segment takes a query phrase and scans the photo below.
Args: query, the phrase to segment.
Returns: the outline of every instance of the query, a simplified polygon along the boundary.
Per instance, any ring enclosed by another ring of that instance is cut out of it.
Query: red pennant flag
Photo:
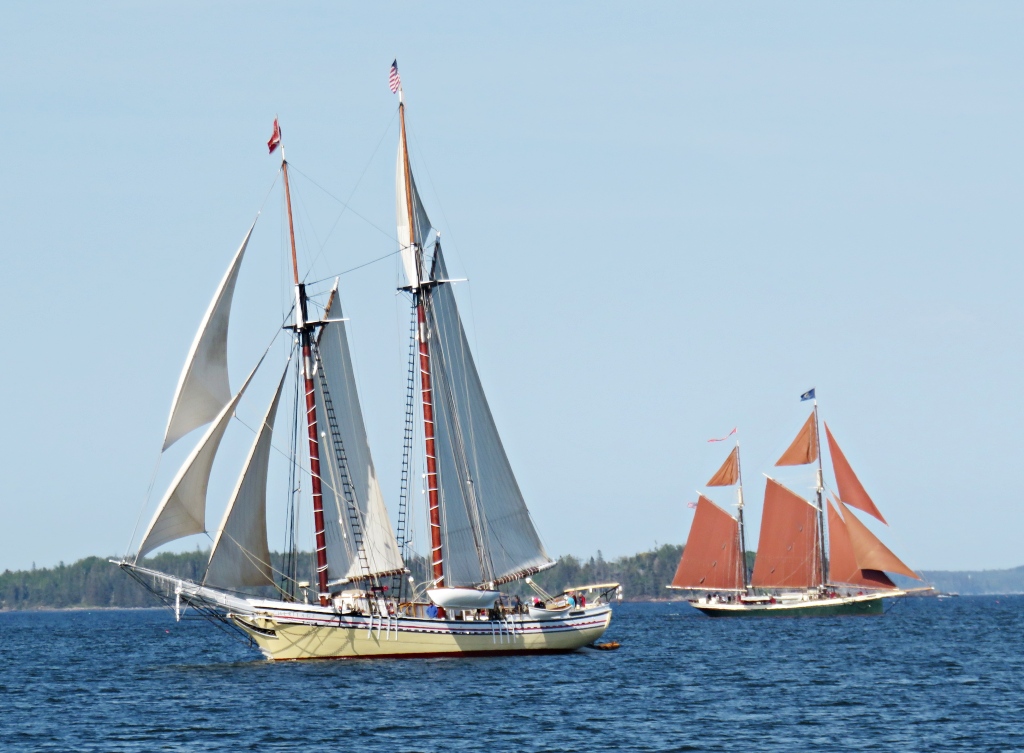
[[[707,440],[709,442],[720,442],[726,440],[737,432],[737,428],[734,427],[734,429],[728,433],[725,437],[721,438],[715,438]]]
[[[281,131],[277,118],[275,118],[273,126],[273,132],[271,137],[268,142],[269,153],[273,153],[277,149],[281,142]]]

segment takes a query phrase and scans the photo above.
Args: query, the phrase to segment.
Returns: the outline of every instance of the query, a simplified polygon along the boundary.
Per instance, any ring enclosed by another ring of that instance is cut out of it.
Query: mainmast
[[[818,551],[822,586],[828,583],[828,567],[825,540],[826,531],[825,526],[825,513],[823,493],[823,474],[817,401],[815,396],[813,408],[815,427],[815,437],[818,465],[816,481],[816,495],[818,518]]]
[[[319,601],[322,606],[327,606],[329,602],[328,571],[319,448],[319,435],[315,401],[315,391],[312,366],[312,339],[314,326],[308,322],[307,301],[305,287],[299,277],[287,162],[282,145],[282,169],[285,191],[291,254],[296,296],[294,328],[299,337],[302,353],[302,372],[304,381],[314,519],[316,555],[316,573]],[[280,144],[280,131],[275,119],[275,136]],[[272,137],[271,152],[277,146]]]
[[[415,277],[409,280],[417,318],[417,333],[421,381],[421,400],[423,413],[429,524],[431,547],[431,577],[435,587],[444,587],[444,563],[441,530],[432,387],[430,354],[425,306],[425,291],[421,285],[422,271],[422,249],[417,241],[414,213],[414,196],[407,143],[403,94],[400,82],[397,78],[397,66],[393,66],[393,77],[397,84],[399,103],[401,156],[403,168],[407,218],[409,233],[408,241],[414,258],[413,271]]]

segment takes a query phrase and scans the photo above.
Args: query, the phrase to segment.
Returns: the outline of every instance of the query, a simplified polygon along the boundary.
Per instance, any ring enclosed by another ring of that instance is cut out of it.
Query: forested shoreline
[[[134,608],[158,606],[159,601],[106,558],[88,557],[71,564],[0,573],[0,610],[92,608]],[[567,587],[609,582],[622,583],[625,600],[644,600],[681,598],[665,588],[674,575],[683,547],[679,545],[663,545],[654,550],[605,561],[600,552],[586,560],[569,555],[560,557],[556,566],[534,577],[537,584],[549,592],[557,593]],[[926,582],[938,591],[967,595],[1024,593],[1024,570],[1023,566],[1006,570],[966,571],[931,571],[922,573]],[[192,552],[160,554],[145,561],[147,567],[194,581],[202,580],[208,557],[208,551],[197,550]],[[301,555],[300,579],[308,579],[308,555]],[[410,565],[416,577],[422,577],[423,562],[413,561]],[[282,555],[273,554],[273,567],[281,569]],[[899,585],[916,586],[922,585],[905,579]],[[748,564],[752,566],[753,553],[748,552]]]

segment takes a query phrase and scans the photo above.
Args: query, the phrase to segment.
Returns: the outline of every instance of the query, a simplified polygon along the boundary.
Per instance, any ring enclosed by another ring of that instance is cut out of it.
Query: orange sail
[[[706,486],[730,486],[736,483],[739,477],[739,447],[736,446],[721,467],[707,483]]]
[[[769,477],[766,487],[759,542],[752,578],[752,586],[767,588],[808,588],[820,585],[821,575],[819,567],[816,508],[806,500]]]
[[[795,439],[775,465],[780,466],[800,465],[812,463],[818,459],[818,445],[817,426],[814,412],[812,412]]]
[[[861,484],[832,435],[826,422],[825,426],[827,439],[840,498],[845,504],[855,507],[873,516],[882,522],[887,523]]]
[[[846,525],[832,504],[828,504],[829,571],[829,582],[834,583],[879,588],[896,588],[895,584],[880,570],[862,570],[858,565]]]
[[[701,494],[698,500],[696,512],[680,562],[671,585],[678,588],[715,591],[734,590],[744,590],[743,562],[740,550],[738,521]]]
[[[844,504],[840,501],[839,506],[844,518],[852,547],[858,566],[863,570],[876,570],[901,574],[921,581],[921,578],[884,545],[867,527],[854,516]]]

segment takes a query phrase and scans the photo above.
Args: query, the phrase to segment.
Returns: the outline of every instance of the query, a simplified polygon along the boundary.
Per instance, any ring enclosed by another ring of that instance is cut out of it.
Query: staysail
[[[436,244],[431,277],[432,283],[424,292],[434,390],[433,403],[443,536],[446,586],[464,586],[507,581],[553,564],[537,533],[501,442],[466,338],[440,246]]]
[[[855,507],[873,516],[882,522],[887,524],[884,518],[872,500],[863,487],[835,440],[826,422],[825,424],[826,435],[832,461],[833,469],[839,491],[839,497],[845,504]]]
[[[321,428],[320,451],[327,557],[332,579],[343,580],[402,571],[405,566],[393,531],[373,464],[358,395],[342,312],[335,290],[332,294],[318,340],[318,361],[314,378],[316,406]],[[355,505],[355,523],[350,505]],[[323,388],[324,380],[327,384],[326,397]],[[343,455],[344,463],[339,462],[339,455]],[[327,397],[332,411],[327,410]],[[334,440],[335,431],[341,442]],[[361,538],[362,548],[356,543]]]
[[[832,503],[828,503],[829,579],[830,583],[890,589],[897,587],[884,572],[877,570],[862,570],[857,561],[846,524]]]
[[[267,532],[266,513],[267,480],[274,423],[284,380],[283,374],[267,411],[260,425],[214,540],[204,583],[232,587],[273,585]]]
[[[921,581],[921,578],[880,541],[841,501],[838,506],[843,516],[857,563],[862,570],[875,570],[904,575]]]
[[[766,486],[758,549],[751,580],[753,587],[776,588],[810,588],[820,585],[817,528],[815,507],[806,500],[769,477]]]
[[[204,532],[207,488],[213,463],[221,440],[240,399],[255,373],[255,368],[236,395],[224,406],[179,470],[159,506],[142,540],[138,554],[139,558],[163,544],[188,535]]]
[[[255,225],[255,220],[233,258],[206,312],[191,346],[176,389],[162,447],[164,451],[184,435],[214,419],[231,398],[231,393],[227,364],[227,337],[232,298],[243,256]]]
[[[696,511],[681,559],[671,585],[676,588],[722,591],[744,591],[743,565],[739,542],[739,522],[703,495],[699,495]]]

